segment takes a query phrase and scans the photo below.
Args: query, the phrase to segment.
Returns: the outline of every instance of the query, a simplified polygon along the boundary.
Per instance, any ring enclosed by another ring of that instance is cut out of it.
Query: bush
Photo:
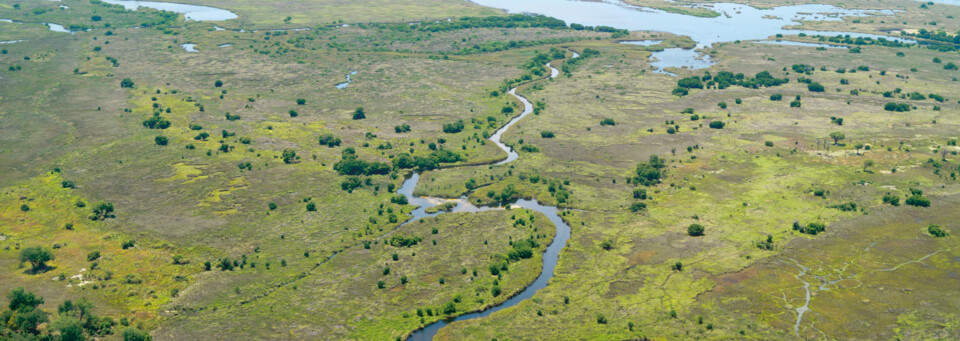
[[[168,138],[164,136],[160,135],[159,135],[155,137],[155,144],[161,146],[166,146],[168,143]]]
[[[922,196],[922,194],[914,194],[906,199],[905,202],[908,205],[918,207],[930,207],[930,200]]]
[[[770,96],[770,100],[773,101],[778,101],[782,100],[782,94],[777,93],[779,94],[774,94]]]
[[[725,125],[722,121],[713,121],[709,123],[709,127],[715,129],[723,129]]]
[[[933,236],[939,238],[949,236],[949,233],[942,229],[937,225],[931,223],[928,227],[928,233]]]
[[[603,119],[600,124],[602,125],[600,126],[605,126],[609,125],[611,126],[615,126],[616,124],[615,120],[610,118]]]
[[[93,261],[99,259],[101,255],[99,251],[93,251],[87,254],[87,261]]]
[[[882,199],[884,204],[889,204],[893,206],[899,206],[900,202],[900,197],[896,195],[890,194],[885,194]]]
[[[636,202],[632,203],[630,207],[629,206],[630,211],[636,213],[642,211],[646,208],[646,204],[642,202]]]
[[[315,203],[311,202],[310,202],[306,204],[306,210],[310,212],[316,211],[316,207]]]
[[[812,235],[816,235],[824,231],[825,231],[825,225],[821,223],[815,222],[810,223],[805,226],[798,223],[799,222],[793,222],[793,230],[803,233]]]
[[[808,90],[812,92],[824,92],[824,86],[816,82],[811,82],[813,83],[808,84]]]
[[[129,78],[124,78],[120,83],[121,88],[131,88],[134,86],[134,82]]]
[[[888,111],[905,112],[910,111],[910,105],[905,103],[896,103],[890,102],[885,104],[884,109],[884,110]]]
[[[704,228],[702,225],[696,224],[692,224],[688,226],[687,231],[688,235],[693,236],[700,236],[704,235]]]
[[[321,145],[325,145],[331,148],[338,146],[342,143],[341,139],[340,139],[336,137],[332,134],[330,133],[326,133],[328,134],[324,134],[319,137],[319,144]]]
[[[352,116],[353,121],[354,120],[359,120],[364,119],[366,118],[364,109],[361,107],[357,107],[354,112]]]
[[[672,94],[678,96],[682,97],[688,95],[689,92],[687,88],[679,87],[675,87],[677,88],[673,89]]]
[[[463,121],[464,120],[457,120],[456,122],[452,123],[443,124],[442,129],[444,133],[454,134],[460,132],[464,129],[465,125]]]
[[[700,78],[695,76],[684,78],[678,81],[678,87],[690,89],[703,89],[703,84]]]
[[[541,133],[540,133],[542,138],[554,138],[555,136],[553,132],[549,131],[541,131]]]

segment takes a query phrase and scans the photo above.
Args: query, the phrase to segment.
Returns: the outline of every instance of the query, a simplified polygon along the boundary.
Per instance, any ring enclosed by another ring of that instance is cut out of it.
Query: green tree
[[[109,218],[113,218],[116,216],[112,213],[114,212],[114,208],[113,204],[109,202],[105,202],[101,201],[96,204],[93,209],[93,213],[90,219],[93,220],[103,220]]]
[[[120,84],[121,88],[131,88],[134,86],[134,82],[129,78],[124,78],[121,82]]]
[[[934,224],[930,224],[928,227],[928,233],[933,236],[939,238],[949,236],[949,233],[944,230],[939,226]]]
[[[34,246],[21,249],[20,258],[20,262],[27,262],[31,263],[33,272],[37,272],[46,268],[46,262],[56,259],[51,250],[40,246]]]
[[[696,224],[692,224],[688,226],[687,231],[688,235],[693,236],[702,236],[704,233],[704,228],[702,225]]]
[[[151,341],[152,337],[146,332],[133,327],[129,327],[124,329],[122,333],[122,337],[124,341]]]
[[[287,148],[282,151],[282,158],[284,162],[284,163],[289,164],[295,161],[297,157],[296,158],[296,153],[294,150]]]
[[[17,287],[9,292],[6,296],[10,301],[8,307],[11,311],[22,311],[28,309],[34,309],[39,305],[44,303],[44,299],[26,291],[23,287]]]
[[[835,141],[834,145],[838,145],[840,141],[845,139],[845,134],[841,132],[837,131],[838,132],[833,132],[829,134],[829,137]]]
[[[352,117],[354,121],[355,120],[365,119],[366,118],[364,109],[361,107],[357,107],[354,112]]]

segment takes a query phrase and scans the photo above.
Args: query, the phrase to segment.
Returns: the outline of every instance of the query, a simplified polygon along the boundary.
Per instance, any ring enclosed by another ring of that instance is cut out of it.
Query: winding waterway
[[[515,295],[503,302],[486,309],[435,322],[411,334],[407,340],[423,341],[432,340],[441,328],[453,322],[482,318],[496,312],[513,306],[531,297],[541,289],[546,287],[553,276],[559,257],[560,252],[565,246],[571,235],[570,226],[561,218],[559,210],[554,206],[542,205],[536,200],[520,199],[509,206],[529,209],[544,214],[556,229],[556,234],[543,255],[543,264],[540,274],[531,284]],[[504,209],[500,206],[474,206],[464,197],[454,200],[430,197],[420,197],[413,195],[416,186],[420,179],[419,173],[414,173],[403,184],[397,193],[405,196],[410,204],[420,206],[411,212],[412,218],[405,222],[401,226],[426,217],[435,216],[446,212],[427,213],[427,208],[436,206],[441,203],[452,201],[458,203],[451,212],[477,212],[496,209]],[[516,93],[517,87],[508,90],[509,94],[517,98],[524,106],[522,113],[497,130],[489,139],[508,154],[509,156],[495,165],[502,165],[516,160],[520,155],[501,141],[502,134],[518,121],[533,112],[533,106],[528,99]],[[553,79],[559,75],[559,71],[549,63],[545,65],[551,72],[549,77]],[[573,52],[573,58],[580,57],[577,53]]]

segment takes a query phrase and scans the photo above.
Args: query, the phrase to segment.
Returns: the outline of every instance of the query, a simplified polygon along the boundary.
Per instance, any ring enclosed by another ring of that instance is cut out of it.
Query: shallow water
[[[662,42],[662,40],[644,40],[640,41],[622,41],[619,43],[635,45],[648,46],[652,46],[658,44]]]
[[[720,3],[696,6],[711,9],[722,14],[714,18],[704,18],[627,5],[617,1],[533,0],[518,1],[512,0],[471,0],[481,5],[504,9],[512,13],[537,13],[557,18],[567,22],[593,26],[605,25],[623,29],[663,31],[691,37],[697,44],[698,48],[708,47],[715,43],[743,40],[762,40],[777,34],[794,34],[805,33],[809,35],[819,34],[830,36],[848,33],[789,30],[784,26],[800,25],[802,20],[839,21],[844,16],[890,15],[895,12],[888,10],[849,10],[827,5],[814,4],[778,7],[770,9],[759,9],[740,4]],[[656,65],[661,68],[685,66],[695,68],[706,67],[712,64],[698,61],[699,52],[693,50],[677,51],[654,52],[652,57],[660,60]],[[906,40],[896,37],[849,33],[853,36]]]
[[[754,43],[777,45],[797,46],[804,47],[819,47],[841,49],[848,49],[847,46],[818,43],[800,42],[780,40],[767,40],[765,41],[754,41]]]
[[[235,19],[238,17],[235,13],[221,9],[207,6],[191,5],[176,3],[145,1],[115,0],[102,0],[103,2],[113,4],[120,5],[129,10],[136,10],[141,7],[151,8],[179,13],[183,14],[187,20],[206,21],[221,21]]]
[[[180,45],[188,52],[196,53],[200,51],[195,48],[197,45],[198,44],[189,43],[185,43]]]
[[[651,56],[651,65],[658,68],[655,72],[673,74],[665,71],[664,68],[673,67],[695,69],[705,68],[714,64],[709,55],[702,54],[693,49],[673,48],[669,48],[658,52],[653,52]]]
[[[351,82],[351,75],[355,75],[359,72],[357,71],[353,71],[347,74],[346,75],[346,82],[342,83],[336,84],[336,88],[339,89],[343,89],[347,87]]]

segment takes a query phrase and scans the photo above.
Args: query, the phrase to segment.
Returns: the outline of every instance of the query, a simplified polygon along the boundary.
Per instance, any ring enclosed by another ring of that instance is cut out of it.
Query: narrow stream
[[[351,82],[351,75],[355,75],[359,72],[357,71],[353,71],[347,74],[346,75],[346,82],[340,83],[335,85],[337,89],[343,89],[347,87]]]
[[[421,341],[432,340],[441,328],[453,322],[482,318],[496,312],[513,306],[533,296],[538,291],[547,286],[549,281],[553,276],[558,260],[560,251],[564,248],[571,235],[570,226],[561,218],[559,210],[555,207],[540,204],[537,200],[520,199],[509,205],[512,207],[525,208],[544,214],[556,227],[556,234],[544,253],[542,270],[536,280],[516,295],[499,304],[485,310],[470,313],[432,323],[414,332],[409,336],[408,340]],[[446,212],[427,213],[426,209],[437,205],[441,203],[453,201],[458,203],[451,212],[478,212],[505,208],[501,206],[474,206],[464,197],[457,199],[450,199],[430,197],[416,197],[413,193],[420,179],[419,173],[413,173],[411,177],[406,180],[397,192],[407,197],[409,204],[420,206],[410,213],[414,216],[402,224],[404,225],[422,218],[435,216]],[[490,138],[496,145],[508,153],[508,157],[495,165],[502,165],[515,160],[520,156],[514,150],[501,142],[501,137],[503,133],[519,120],[533,112],[533,105],[524,97],[516,94],[517,87],[507,92],[519,100],[524,104],[524,111],[495,132]],[[560,72],[549,64],[545,65],[552,70],[550,78],[556,77]],[[574,58],[579,56],[574,52]]]

